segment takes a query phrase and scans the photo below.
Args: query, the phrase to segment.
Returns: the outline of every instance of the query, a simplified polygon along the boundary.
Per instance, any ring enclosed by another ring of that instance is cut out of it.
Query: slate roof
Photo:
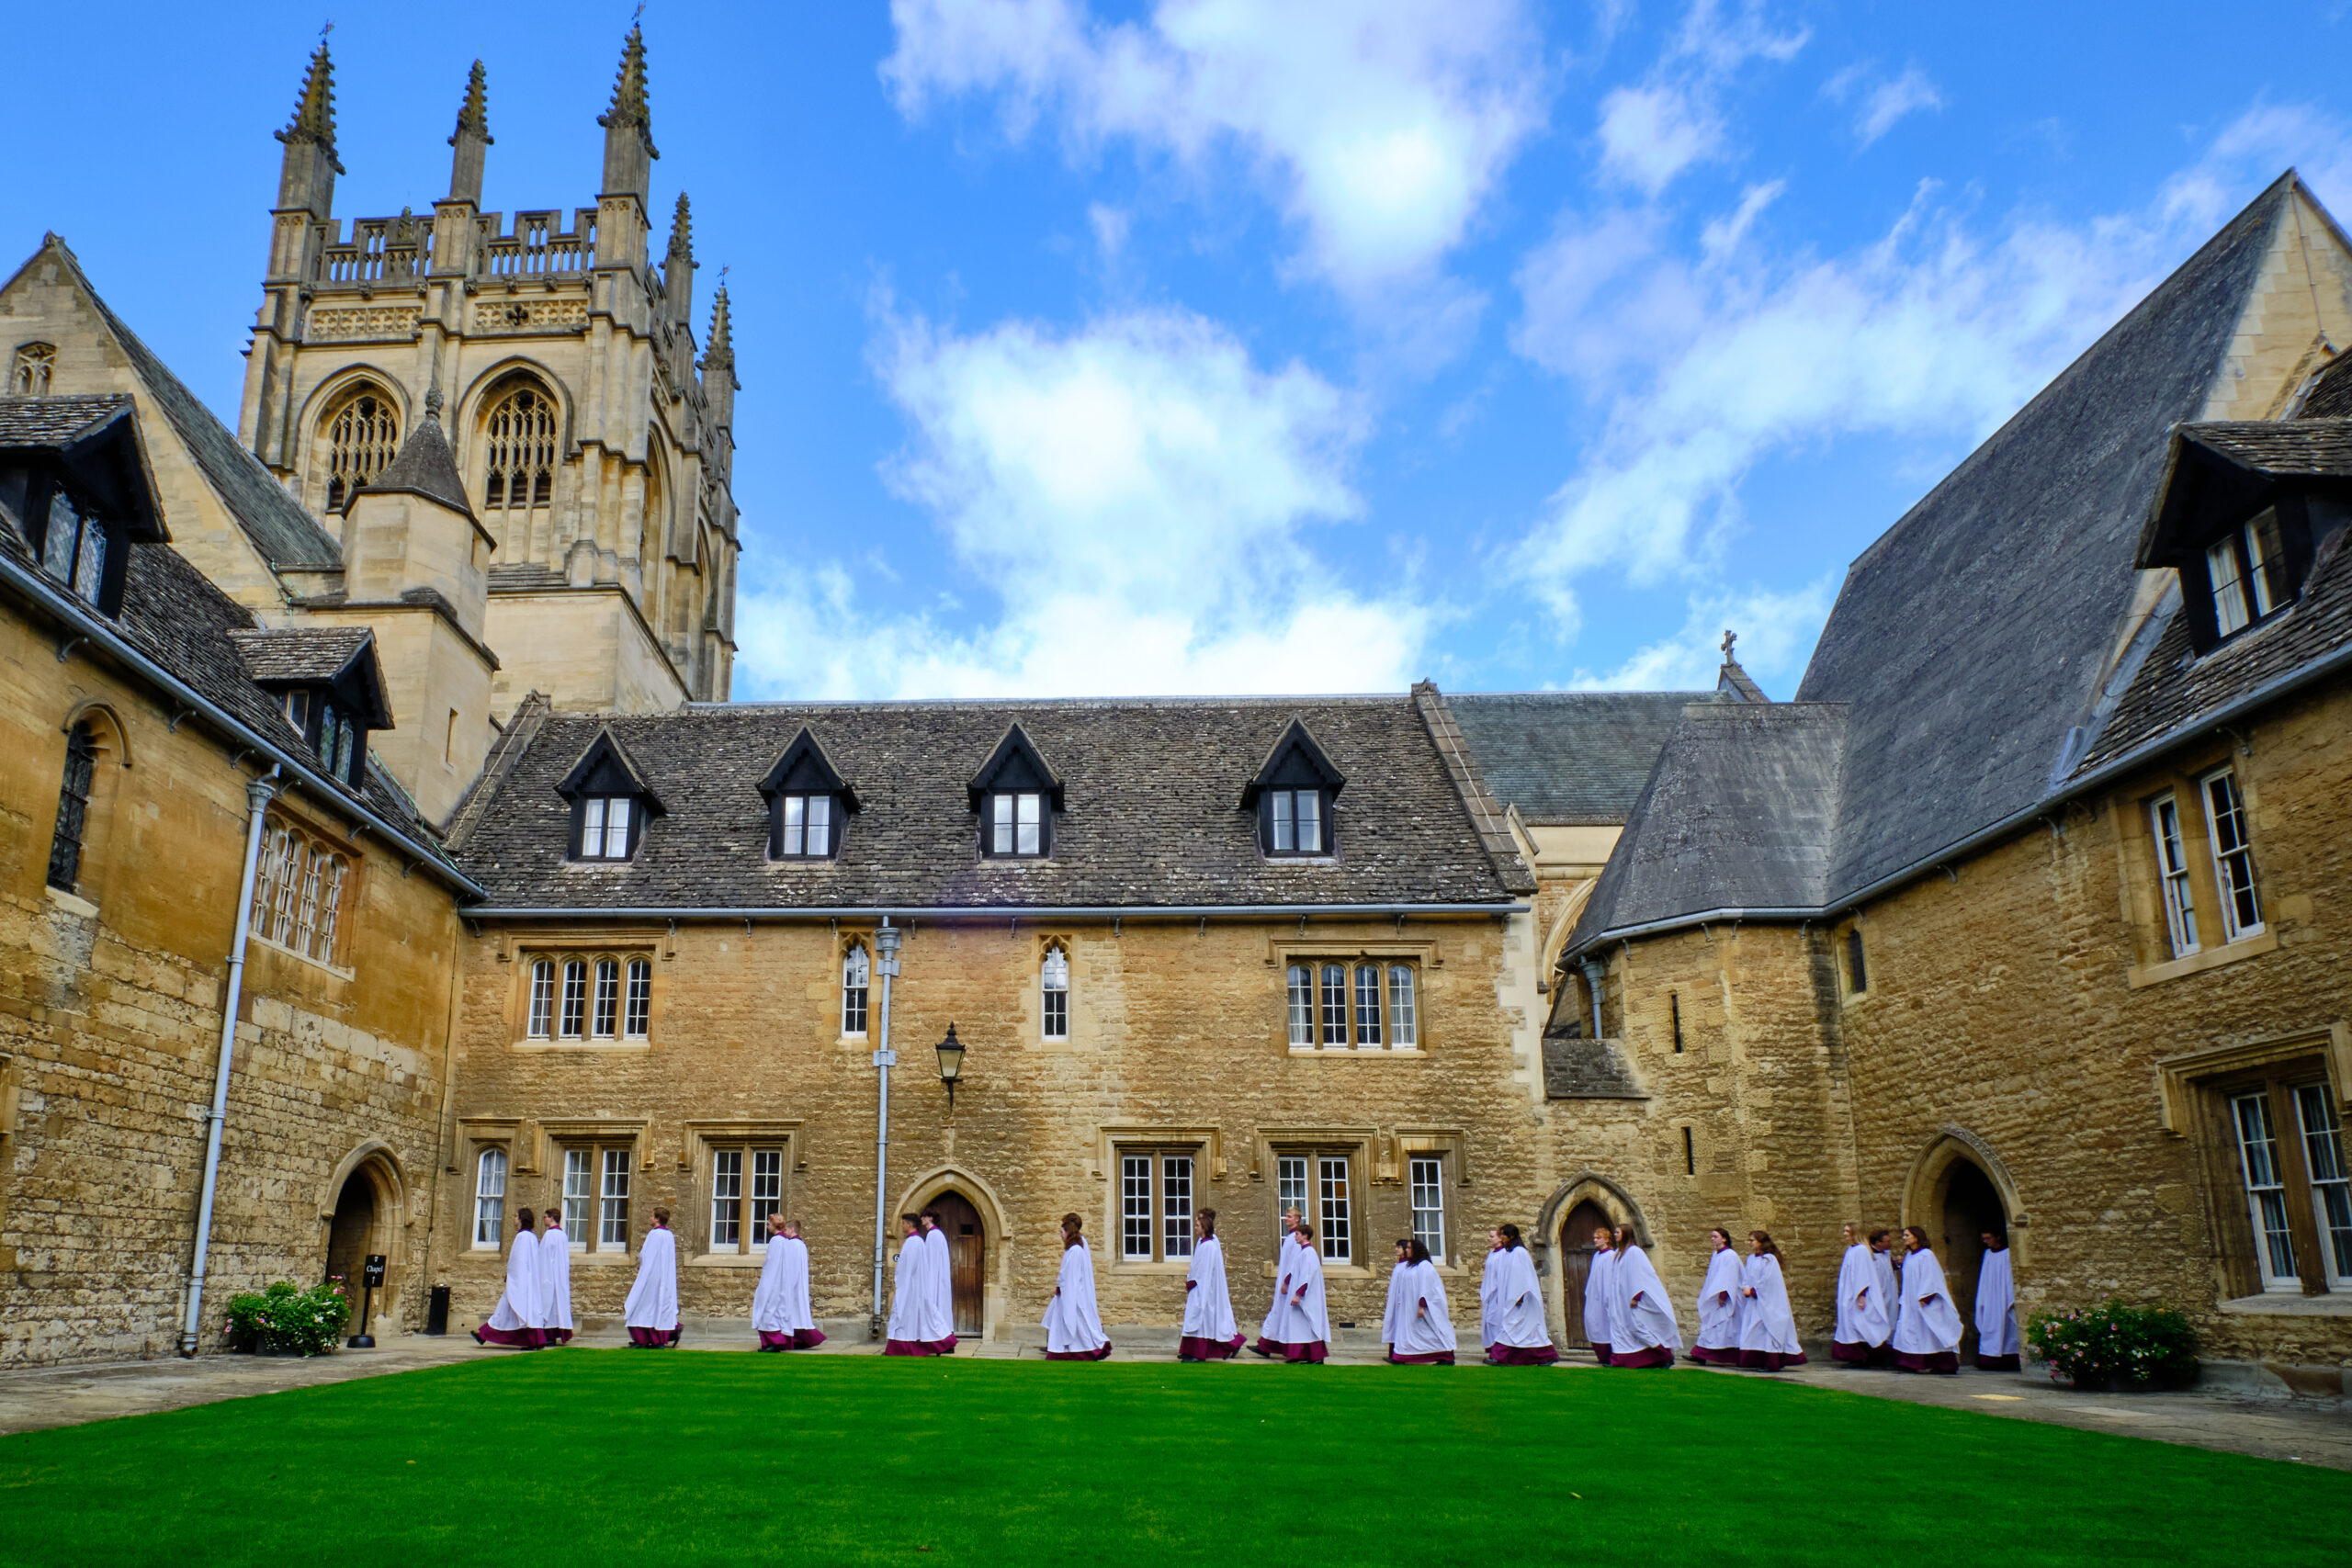
[[[0,449],[56,448],[67,445],[135,407],[134,400],[126,394],[86,394],[32,398],[0,398]]]
[[[2075,729],[2087,719],[2105,662],[2136,591],[2135,550],[2168,454],[2171,428],[2200,412],[2226,355],[2277,224],[2288,220],[2292,175],[2271,186],[1988,439],[1853,564],[1798,693],[1799,701],[1851,705],[1829,891],[1839,896],[1932,859],[1939,851],[2033,804],[2051,789]]]
[[[42,249],[53,249],[96,310],[161,412],[184,443],[232,517],[265,559],[276,569],[337,570],[343,565],[339,546],[269,472],[107,306],[62,241],[51,236]]]
[[[1080,908],[1512,902],[1409,695],[1378,697],[698,705],[659,716],[574,716],[527,704],[452,830],[458,860],[499,908]],[[1254,817],[1236,805],[1270,743],[1302,717],[1350,781],[1333,816],[1338,854],[1329,860],[1269,861],[1257,849]],[[568,806],[556,788],[602,729],[626,747],[669,809],[649,827],[635,859],[615,866],[567,863]],[[967,783],[1016,721],[1052,763],[1067,792],[1046,861],[981,860]],[[768,862],[762,779],[806,726],[862,800],[832,863]]]
[[[1446,700],[1490,791],[1531,825],[1616,825],[1623,823],[1686,705],[1718,701],[1713,691],[1552,693],[1450,695]]]
[[[2352,416],[2352,357],[2339,355],[2319,370],[2305,392],[2298,417],[2312,418]]]
[[[2244,468],[2281,476],[2302,477],[2352,476],[2352,418],[2305,418],[2283,422],[2211,422],[2179,426],[2179,439],[2203,447]]]
[[[233,629],[228,635],[241,655],[245,671],[255,682],[330,682],[339,677],[373,640],[373,632],[365,626]]]
[[[1724,909],[1763,911],[1810,908],[1827,901],[1838,787],[1851,719],[1844,704],[1719,705],[1690,705],[1679,720],[1570,940],[1571,951],[1608,931]]]
[[[474,516],[449,446],[437,420],[429,416],[419,421],[393,461],[356,492],[405,491],[420,494],[467,516]]]

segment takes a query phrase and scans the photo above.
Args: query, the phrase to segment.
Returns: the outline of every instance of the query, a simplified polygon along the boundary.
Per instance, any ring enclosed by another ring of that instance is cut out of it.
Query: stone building
[[[2024,1312],[2121,1297],[2188,1310],[2212,1357],[2264,1362],[2294,1387],[2336,1393],[2352,1355],[2352,1222],[2340,1122],[2352,1084],[2352,936],[2343,926],[2352,809],[2351,390],[2336,348],[2352,340],[2352,247],[2291,173],[2253,203],[1855,561],[1793,704],[1690,705],[1679,719],[1564,953],[1566,1011],[1546,1055],[1605,1054],[1624,1063],[1629,1098],[1590,1106],[1578,1137],[1617,1145],[1598,1198],[1668,1244],[1662,1269],[1679,1295],[1696,1284],[1706,1226],[1769,1227],[1789,1255],[1803,1329],[1826,1337],[1841,1222],[1928,1227],[1962,1299],[1972,1296],[1983,1229],[2009,1237]]]

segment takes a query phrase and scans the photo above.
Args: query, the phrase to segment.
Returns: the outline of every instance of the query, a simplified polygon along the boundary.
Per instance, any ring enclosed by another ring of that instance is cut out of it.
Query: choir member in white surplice
[[[1611,1363],[1612,1349],[1610,1340],[1616,1257],[1612,1234],[1607,1226],[1596,1226],[1592,1234],[1593,1248],[1583,1296],[1583,1325],[1598,1362],[1605,1367]]]
[[[1221,1246],[1215,1234],[1216,1210],[1201,1208],[1193,1215],[1194,1245],[1187,1278],[1179,1349],[1180,1361],[1204,1361],[1232,1358],[1244,1344],[1232,1311]]]
[[[1907,1245],[1900,1279],[1901,1308],[1893,1337],[1895,1365],[1905,1371],[1956,1375],[1962,1323],[1950,1295],[1947,1280],[1924,1228],[1915,1225],[1904,1227]]]
[[[912,1213],[901,1214],[902,1242],[894,1269],[891,1306],[886,1331],[885,1356],[922,1357],[940,1354],[936,1348],[926,1340],[932,1314],[927,1280],[931,1255],[922,1235],[920,1217]]]
[[[1857,1239],[1853,1224],[1843,1226],[1846,1246],[1837,1286],[1836,1324],[1832,1344],[1833,1359],[1847,1366],[1866,1366],[1880,1359],[1894,1328],[1887,1315],[1888,1293],[1881,1286],[1871,1247]]]
[[[2006,1239],[1988,1230],[1981,1234],[1985,1249],[1980,1260],[1974,1317],[1978,1336],[1975,1360],[1978,1370],[1996,1371],[2020,1371],[2020,1343],[2015,1310],[2015,1294],[2010,1256]]]
[[[927,1289],[923,1322],[924,1340],[936,1354],[953,1354],[957,1345],[954,1324],[953,1284],[954,1273],[951,1247],[937,1209],[925,1211],[922,1217],[926,1255],[924,1278]]]
[[[654,1224],[640,1243],[640,1269],[625,1302],[625,1322],[632,1345],[642,1348],[673,1348],[683,1336],[677,1292],[675,1237],[669,1226],[669,1210],[656,1207],[653,1212]]]
[[[1645,1251],[1634,1243],[1630,1228],[1620,1243],[1614,1277],[1611,1340],[1612,1367],[1670,1367],[1681,1351],[1680,1331],[1669,1298]]]
[[[1276,1300],[1265,1332],[1252,1349],[1256,1354],[1294,1362],[1320,1363],[1328,1355],[1329,1322],[1322,1259],[1311,1224],[1297,1219],[1287,1260],[1278,1280]]]
[[[1746,1304],[1741,1317],[1740,1364],[1745,1369],[1778,1371],[1786,1367],[1806,1364],[1807,1357],[1799,1340],[1787,1292],[1781,1258],[1770,1235],[1761,1230],[1750,1232],[1751,1254],[1742,1269],[1742,1297]]]
[[[1688,1359],[1705,1364],[1735,1366],[1739,1362],[1738,1333],[1742,1262],[1728,1231],[1719,1228],[1709,1231],[1712,1253],[1697,1303],[1699,1328]]]
[[[1898,1327],[1902,1298],[1896,1269],[1897,1265],[1890,1233],[1883,1229],[1871,1231],[1868,1241],[1871,1251],[1870,1262],[1877,1283],[1890,1334],[1889,1342],[1874,1349],[1871,1365],[1885,1367],[1894,1364],[1893,1333]]]
[[[1275,1265],[1276,1283],[1271,1306],[1263,1321],[1257,1343],[1250,1348],[1255,1354],[1269,1356],[1279,1353],[1278,1335],[1284,1311],[1284,1300],[1290,1285],[1293,1250],[1298,1246],[1297,1227],[1301,1220],[1300,1211],[1295,1208],[1283,1212],[1282,1224],[1283,1235],[1277,1245]]]
[[[1082,1220],[1075,1213],[1066,1214],[1060,1223],[1061,1260],[1055,1294],[1049,1299],[1042,1322],[1047,1332],[1046,1359],[1094,1361],[1107,1358],[1113,1348],[1098,1315],[1092,1261],[1082,1236]]]
[[[539,1238],[546,1300],[544,1329],[548,1343],[568,1343],[576,1328],[571,1307],[570,1261],[571,1243],[561,1225],[561,1211],[551,1207],[544,1212],[547,1224]]]
[[[752,1303],[752,1325],[759,1337],[758,1350],[775,1352],[812,1348],[823,1342],[825,1336],[816,1328],[811,1315],[807,1248],[798,1236],[798,1224],[773,1213],[767,1217],[770,1229],[762,1272]]]
[[[1541,1290],[1532,1261],[1521,1242],[1518,1227],[1506,1223],[1491,1232],[1493,1248],[1487,1257],[1481,1285],[1482,1302],[1495,1337],[1486,1352],[1488,1362],[1498,1365],[1540,1365],[1556,1361],[1559,1356],[1548,1335]]]
[[[1390,1363],[1454,1365],[1457,1339],[1442,1279],[1425,1243],[1416,1236],[1396,1243],[1397,1261],[1393,1271],[1381,1333]]]
[[[506,1344],[527,1349],[541,1348],[545,1342],[546,1300],[543,1260],[534,1225],[535,1216],[528,1207],[518,1210],[518,1231],[509,1247],[505,1291],[489,1320],[472,1332],[479,1344]]]

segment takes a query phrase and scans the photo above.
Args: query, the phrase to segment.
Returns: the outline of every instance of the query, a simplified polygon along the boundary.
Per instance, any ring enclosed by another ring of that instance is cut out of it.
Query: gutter
[[[1563,961],[1577,957],[1597,945],[1724,919],[1795,920],[1833,919],[2007,837],[2081,795],[2098,792],[2191,739],[2227,726],[2231,721],[2352,667],[2352,643],[2347,643],[2290,671],[2281,674],[2113,758],[2029,806],[1826,905],[1810,908],[1720,908],[1607,930],[1564,951]]]
[[[387,819],[361,798],[348,792],[219,705],[127,641],[112,625],[4,553],[0,555],[0,578],[21,591],[84,640],[103,647],[111,657],[172,695],[194,714],[201,716],[226,738],[262,755],[274,769],[390,839],[407,847],[445,883],[465,895],[481,899],[488,892],[435,852],[419,844],[406,829]]]
[[[695,906],[582,908],[495,907],[463,909],[466,919],[767,919],[777,920],[963,919],[1085,919],[1329,918],[1488,915],[1502,916],[1528,913],[1531,904],[1490,903],[1316,905],[1071,906],[931,906],[910,905],[838,907],[782,906],[719,908]]]

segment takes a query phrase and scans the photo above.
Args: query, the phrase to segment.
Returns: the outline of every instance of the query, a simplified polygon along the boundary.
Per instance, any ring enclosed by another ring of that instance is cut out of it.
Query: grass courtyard
[[[2352,1474],[1724,1375],[1363,1367],[1288,1368],[899,1360],[571,1350],[489,1359],[161,1414],[0,1438],[0,1529],[10,1564],[340,1561],[398,1563],[784,1562],[1441,1563],[1526,1561],[1996,1563],[2317,1562],[2338,1559],[2352,1512]]]

